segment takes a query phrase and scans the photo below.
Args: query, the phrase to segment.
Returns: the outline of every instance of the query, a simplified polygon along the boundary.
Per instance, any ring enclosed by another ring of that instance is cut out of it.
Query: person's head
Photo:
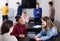
[[[39,8],[39,3],[36,3],[36,8]]]
[[[2,25],[1,28],[1,33],[2,35],[6,33],[10,32],[11,29],[13,25],[13,22],[10,20],[5,20]]]
[[[27,15],[26,12],[22,12],[22,16],[26,16]]]
[[[16,2],[17,6],[19,6],[21,4],[18,2]]]
[[[8,3],[5,3],[5,6],[8,6]]]
[[[53,6],[53,2],[51,1],[48,3],[50,8],[51,7]]]
[[[18,22],[19,24],[23,24],[23,20],[21,16],[19,15],[18,14],[15,18],[17,23]]]
[[[41,19],[42,21],[42,27],[44,27],[46,29],[51,29],[54,25],[49,17],[46,16]]]

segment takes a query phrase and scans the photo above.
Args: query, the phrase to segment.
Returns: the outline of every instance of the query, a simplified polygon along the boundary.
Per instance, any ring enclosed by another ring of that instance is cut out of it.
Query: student
[[[49,16],[52,22],[54,22],[55,12],[55,8],[53,6],[53,2],[51,0],[49,3],[50,11],[50,15]]]
[[[57,30],[53,23],[52,22],[49,18],[49,17],[46,16],[42,18],[42,28],[41,32],[36,35],[35,40],[38,41],[45,41],[51,38],[52,37],[57,35]]]
[[[4,21],[1,27],[1,37],[2,41],[17,41],[16,37],[15,36],[11,36],[10,33],[12,32],[13,28],[13,22],[11,20],[8,20]]]
[[[8,19],[8,14],[9,8],[8,7],[8,3],[6,3],[5,6],[4,6],[1,8],[0,9],[2,11],[2,15],[3,21]]]
[[[17,11],[17,15],[22,15],[22,7],[18,1],[17,3],[16,3],[18,7]]]
[[[22,16],[24,23],[24,24],[29,23],[29,18],[26,13],[27,12],[22,12]]]
[[[17,23],[14,27],[13,31],[12,31],[11,35],[14,35],[18,40],[19,41],[26,41],[27,34],[26,30],[26,26],[23,24],[23,20],[21,16],[19,15],[15,17],[17,22]]]
[[[42,14],[42,9],[43,8],[39,7],[39,3],[36,3],[36,8],[34,8],[34,22],[36,23],[38,23],[36,22],[41,23],[40,18],[41,20]]]

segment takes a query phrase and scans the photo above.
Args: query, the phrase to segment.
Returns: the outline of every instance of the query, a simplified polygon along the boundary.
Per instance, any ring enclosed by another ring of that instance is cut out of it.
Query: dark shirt
[[[17,15],[21,15],[22,13],[22,6],[20,5],[17,10]]]
[[[34,18],[41,18],[42,16],[42,8],[41,8],[36,9],[35,7],[34,12]]]
[[[16,24],[14,27],[13,31],[12,31],[11,35],[14,35],[15,37],[19,37],[20,34],[25,34],[23,35],[27,36],[26,27],[23,23],[23,25]]]

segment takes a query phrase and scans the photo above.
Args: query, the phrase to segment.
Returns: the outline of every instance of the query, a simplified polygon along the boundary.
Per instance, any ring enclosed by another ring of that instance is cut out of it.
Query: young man
[[[40,20],[42,16],[42,9],[43,8],[39,7],[39,3],[36,3],[36,8],[34,8],[34,20],[35,24],[40,23],[42,22]]]
[[[17,3],[16,3],[18,7],[17,11],[17,15],[22,15],[22,7],[18,1]]]
[[[49,3],[50,11],[50,15],[49,16],[52,22],[54,22],[55,12],[55,8],[53,6],[53,2],[51,0]]]
[[[8,7],[8,3],[6,3],[5,6],[4,6],[1,8],[0,9],[2,11],[2,15],[3,21],[8,19],[8,14],[9,8]]]

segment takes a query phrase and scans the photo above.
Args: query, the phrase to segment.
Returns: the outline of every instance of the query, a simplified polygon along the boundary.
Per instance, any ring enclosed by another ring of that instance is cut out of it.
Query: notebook
[[[43,26],[40,25],[37,25],[33,26],[33,28],[39,28]]]

